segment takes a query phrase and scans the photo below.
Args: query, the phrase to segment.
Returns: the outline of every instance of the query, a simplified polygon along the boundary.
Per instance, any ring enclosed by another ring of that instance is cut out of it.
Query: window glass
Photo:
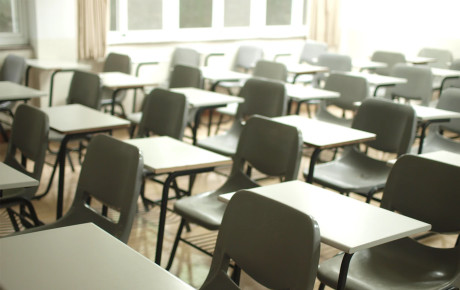
[[[224,27],[234,27],[249,26],[250,22],[250,0],[225,0],[224,13]]]
[[[162,27],[162,0],[128,0],[128,30],[138,30],[161,29]]]
[[[291,23],[292,0],[267,0],[266,19],[266,25],[290,25]]]
[[[180,18],[179,28],[189,28],[212,27],[212,0],[180,0]]]
[[[110,30],[113,31],[117,30],[117,0],[111,0],[110,3]]]
[[[12,9],[11,0],[0,0],[0,32],[13,32],[13,24]]]

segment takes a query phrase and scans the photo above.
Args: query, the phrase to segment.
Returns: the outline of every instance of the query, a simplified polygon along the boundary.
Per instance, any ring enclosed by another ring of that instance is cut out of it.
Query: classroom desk
[[[455,153],[448,151],[440,150],[442,151],[437,151],[433,152],[418,154],[418,156],[433,160],[438,161],[452,165],[456,166],[460,166],[460,154]],[[396,163],[397,159],[391,159],[386,163],[390,166],[394,165]]]
[[[398,84],[402,84],[407,83],[407,79],[389,76],[387,76],[362,72],[345,72],[345,74],[360,77],[362,77],[366,79],[369,85],[371,85],[375,86],[374,93],[372,94],[376,97],[378,89],[382,87],[394,86]]]
[[[10,189],[28,187],[39,186],[39,181],[17,170],[2,162],[0,162],[0,197],[1,199],[3,190]]]
[[[300,107],[301,103],[315,100],[332,99],[340,97],[340,93],[333,91],[326,90],[317,88],[314,88],[310,86],[306,86],[293,84],[285,84],[287,94],[289,97],[288,111],[289,113],[293,101],[298,103],[296,110],[296,114],[298,115],[300,111]]]
[[[44,70],[52,71],[51,78],[50,76],[49,106],[52,106],[53,99],[53,95],[54,79],[55,75],[61,72],[71,72],[75,70],[90,70],[92,66],[85,64],[79,63],[74,61],[56,60],[31,59],[27,59],[26,62],[27,66],[25,74],[25,85],[28,86],[29,82],[30,72],[31,68],[34,68]]]
[[[450,111],[429,107],[418,105],[410,105],[414,108],[421,130],[420,141],[418,151],[419,154],[423,152],[423,144],[426,134],[426,130],[428,126],[432,123],[439,122],[447,122],[454,118],[460,118],[460,113],[456,112]]]
[[[112,97],[111,114],[114,115],[115,105],[115,101],[117,93],[122,90],[135,89],[141,89],[147,86],[152,86],[157,85],[153,81],[141,79],[141,78],[131,75],[120,72],[106,72],[102,73],[98,73],[102,81],[103,86],[111,90],[113,90]]]
[[[431,69],[433,76],[438,77],[442,79],[441,81],[440,88],[440,92],[442,92],[445,82],[450,79],[459,79],[460,77],[460,71],[456,70],[445,69],[437,68],[431,68]]]
[[[312,74],[329,72],[329,68],[327,67],[320,66],[303,63],[300,64],[298,63],[294,64],[287,64],[287,69],[288,73],[290,73],[294,75],[292,82],[294,84],[299,76],[305,74]]]
[[[375,134],[346,127],[301,116],[295,115],[291,115],[272,118],[272,119],[279,122],[296,127],[302,132],[303,141],[305,145],[309,146],[314,148],[310,161],[309,168],[308,183],[312,183],[313,181],[314,168],[320,153],[324,149],[329,149],[375,140],[376,136]]]
[[[128,128],[130,124],[129,121],[113,116],[104,113],[79,104],[73,104],[69,105],[44,108],[42,110],[48,114],[49,118],[49,124],[50,128],[65,136],[60,145],[56,162],[59,166],[59,180],[57,202],[57,218],[62,217],[63,205],[64,186],[65,174],[65,168],[67,144],[71,139],[81,138],[89,134],[104,132],[109,132],[112,130],[122,128]],[[54,175],[54,169],[51,177],[51,179]]]
[[[202,73],[203,79],[209,80],[212,84],[210,91],[215,91],[216,88],[220,82],[228,81],[235,82],[248,79],[252,77],[250,74],[237,72],[226,69],[222,69],[207,67],[200,67],[200,69]]]
[[[408,56],[410,57],[406,57],[406,62],[411,64],[418,65],[424,65],[433,62],[437,61],[435,60],[437,59],[429,57],[413,56]]]
[[[143,154],[144,160],[144,167],[155,174],[169,174],[165,181],[162,193],[160,215],[158,229],[155,261],[159,266],[161,261],[167,206],[170,185],[177,177],[213,171],[215,167],[229,165],[232,163],[231,158],[177,140],[169,137],[164,136],[162,137],[156,137],[133,139],[126,140],[124,141],[139,148]]]
[[[0,102],[5,101],[27,101],[33,98],[37,98],[42,97],[47,95],[45,92],[17,84],[12,82],[6,81],[0,81]]]
[[[71,226],[7,237],[0,239],[0,250],[1,254],[0,265],[0,285],[8,290],[25,289],[43,290],[48,289],[169,289],[195,289],[168,272],[92,223]]]
[[[357,200],[322,188],[299,181],[291,181],[278,184],[249,189],[254,192],[271,198],[294,208],[315,218],[320,228],[321,242],[345,252],[342,262],[337,289],[344,289],[345,287],[349,263],[354,253],[358,251],[376,246],[419,233],[431,230],[431,225]],[[218,196],[220,200],[228,203],[233,193]]]
[[[378,68],[385,68],[389,65],[387,63],[371,61],[372,60],[360,59],[353,59],[352,62],[352,66],[360,71],[367,70],[374,70]]]

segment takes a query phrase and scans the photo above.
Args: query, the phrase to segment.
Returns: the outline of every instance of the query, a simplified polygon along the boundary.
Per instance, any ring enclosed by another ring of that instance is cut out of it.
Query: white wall
[[[460,18],[457,13],[460,9],[460,1],[450,0],[387,0],[383,1],[371,0],[342,0],[341,15],[341,24],[342,38],[340,52],[355,57],[368,57],[376,50],[388,50],[401,52],[409,56],[415,56],[422,47],[444,48],[450,50],[456,58],[460,58]]]

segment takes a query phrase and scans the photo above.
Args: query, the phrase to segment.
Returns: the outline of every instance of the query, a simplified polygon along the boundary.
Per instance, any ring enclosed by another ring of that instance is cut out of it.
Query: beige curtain
[[[107,32],[108,28],[108,0],[77,0],[78,10],[78,56],[80,60],[95,60],[105,57]]]
[[[310,0],[309,11],[308,16],[310,29],[308,38],[314,40],[327,43],[332,50],[338,50],[340,41],[340,27],[339,22],[340,4],[340,0]]]

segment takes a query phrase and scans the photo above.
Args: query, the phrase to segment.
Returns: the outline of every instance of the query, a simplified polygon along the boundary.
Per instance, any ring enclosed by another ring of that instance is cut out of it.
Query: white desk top
[[[39,185],[39,182],[35,179],[9,166],[2,162],[0,162],[0,190],[17,188],[37,186]]]
[[[431,68],[432,73],[434,76],[445,77],[460,77],[460,71],[458,70],[445,69],[437,68]]]
[[[104,86],[110,89],[124,89],[137,88],[141,88],[145,86],[149,86],[156,85],[153,81],[149,80],[145,80],[135,76],[119,72],[106,72],[104,73],[100,73],[99,75],[101,79]]]
[[[231,96],[224,94],[218,93],[196,88],[189,87],[187,88],[179,88],[171,89],[171,91],[184,94],[186,97],[188,102],[191,107],[202,107],[217,106],[224,105],[232,103],[240,103],[244,102],[244,99],[240,97]]]
[[[395,77],[381,75],[362,72],[345,72],[345,74],[355,76],[361,77],[365,78],[370,85],[380,86],[391,85],[402,84],[407,82],[407,79]]]
[[[62,134],[90,133],[96,131],[129,127],[130,123],[129,121],[101,112],[79,104],[70,104],[72,105],[56,106],[41,109],[48,114],[49,120],[50,128]]]
[[[445,119],[460,118],[460,113],[456,112],[439,109],[432,107],[423,106],[419,105],[411,105],[414,109],[416,113],[417,117],[420,121],[425,121],[434,120]]]
[[[292,64],[287,64],[287,69],[289,73],[300,74],[313,74],[323,72],[328,72],[330,68],[326,67],[320,66],[303,63],[299,64],[300,63],[290,63]]]
[[[369,60],[363,59],[353,59],[352,61],[352,65],[353,67],[361,70],[365,69],[369,69],[384,68],[388,66],[386,63],[381,62],[377,62]]]
[[[285,124],[292,125],[302,131],[303,141],[306,145],[321,148],[331,148],[374,140],[377,136],[375,134],[346,127],[330,123],[295,115],[290,115],[286,116],[278,117],[272,119]]]
[[[425,158],[434,160],[449,164],[456,166],[460,166],[460,154],[458,154],[448,151],[440,150],[442,151],[438,151],[432,152],[419,154],[418,156]],[[392,159],[387,162],[387,164],[391,166],[394,165],[397,159]]]
[[[12,82],[6,81],[0,81],[0,101],[5,101],[24,100],[32,98],[42,97],[47,95],[47,93],[21,85]]]
[[[407,63],[418,64],[426,64],[431,62],[435,62],[437,60],[434,58],[429,57],[413,56],[409,56],[411,57],[406,57],[406,61]]]
[[[224,81],[236,81],[248,79],[252,77],[252,75],[243,73],[236,72],[229,70],[207,67],[200,67],[201,70],[203,78],[206,79],[213,81],[211,82]]]
[[[285,83],[287,94],[292,100],[297,101],[311,100],[324,99],[331,99],[340,97],[340,94],[338,92],[315,88],[309,86],[305,86],[297,84],[291,84]]]
[[[157,174],[168,173],[187,170],[229,165],[233,162],[230,157],[224,156],[189,144],[166,136],[143,138],[124,140],[126,142],[139,148],[143,154],[144,162],[144,166],[148,169]]]
[[[75,69],[88,70],[92,68],[91,67],[90,65],[86,64],[79,63],[75,61],[58,60],[40,59],[27,59],[26,61],[27,65],[36,68],[46,70],[52,70]]]
[[[252,191],[281,202],[314,217],[319,225],[322,242],[348,253],[354,253],[360,250],[372,247],[431,229],[431,225],[342,195],[301,181],[291,181],[282,183],[250,189]],[[219,196],[221,201],[228,201],[234,193]]]
[[[93,224],[89,223],[4,238],[0,239],[0,285],[9,290],[22,289],[172,289],[194,289],[184,282]]]

